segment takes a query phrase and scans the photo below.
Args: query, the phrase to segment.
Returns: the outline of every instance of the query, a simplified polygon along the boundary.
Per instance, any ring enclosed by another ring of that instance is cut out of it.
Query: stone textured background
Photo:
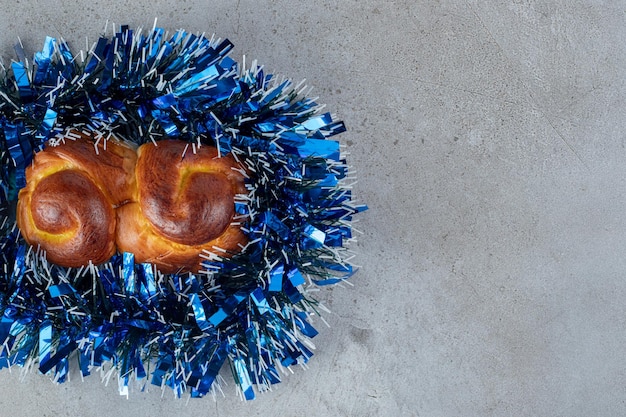
[[[71,382],[57,387],[37,373],[20,378],[19,369],[0,373],[0,415],[23,416],[528,416],[614,416],[626,414],[626,80],[626,2],[617,0],[393,1],[355,0],[332,1],[80,0],[0,0],[0,51],[8,62],[18,35],[31,54],[40,48],[46,34],[66,38],[77,51],[97,39],[106,21],[151,29],[155,16],[163,28],[212,33],[235,42],[234,58],[258,59],[268,70],[298,80],[305,78],[323,102],[346,123],[350,131],[340,136],[360,177],[354,193],[371,207],[355,226],[364,233],[356,246],[361,271],[353,278],[354,287],[326,289],[318,295],[333,312],[316,340],[317,349],[308,371],[299,370],[252,403],[240,402],[231,382],[223,398],[181,401],[153,386],[148,393],[132,392],[129,400],[118,396],[116,383],[104,387],[95,375],[82,382],[76,372]]]

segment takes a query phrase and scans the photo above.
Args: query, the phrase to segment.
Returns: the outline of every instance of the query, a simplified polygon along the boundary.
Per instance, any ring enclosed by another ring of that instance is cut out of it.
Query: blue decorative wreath
[[[349,185],[349,171],[337,141],[327,139],[346,130],[307,95],[307,88],[267,74],[254,62],[246,69],[227,56],[233,45],[227,40],[210,39],[180,30],[170,36],[159,27],[144,35],[122,26],[113,38],[101,37],[88,53],[73,54],[66,43],[49,37],[30,65],[20,45],[16,49],[19,59],[0,71],[0,367],[19,366],[38,369],[60,383],[67,380],[70,362],[76,360],[83,377],[96,369],[118,376],[121,394],[128,395],[129,381],[171,387],[176,395],[204,396],[219,387],[219,371],[227,362],[243,397],[248,400],[278,381],[286,368],[306,362],[312,356],[310,339],[318,333],[309,322],[320,306],[307,288],[341,282],[352,275],[351,253],[343,244],[351,238],[351,216],[367,208],[353,202]],[[149,264],[135,264],[132,253],[117,254],[103,265],[69,269],[50,263],[21,237],[14,218],[18,192],[25,184],[25,169],[47,141],[77,127],[106,137],[110,132],[123,141],[137,144],[174,138],[195,143],[199,138],[226,154],[232,152],[249,173],[247,202],[236,202],[236,211],[248,218],[243,228],[250,241],[243,252],[233,258],[207,258],[200,274],[162,274]]]

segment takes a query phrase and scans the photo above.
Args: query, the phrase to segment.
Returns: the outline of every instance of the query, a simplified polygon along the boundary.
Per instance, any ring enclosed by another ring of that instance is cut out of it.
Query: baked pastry
[[[78,267],[92,263],[97,264],[107,261],[115,252],[115,239],[116,221],[115,208],[130,201],[134,184],[133,170],[136,159],[135,149],[114,140],[94,142],[88,135],[73,130],[55,146],[51,143],[43,150],[36,154],[32,164],[26,170],[26,186],[19,193],[17,209],[17,224],[25,240],[32,245],[41,247],[46,253],[48,260],[61,266]]]
[[[235,218],[235,199],[237,195],[246,193],[243,174],[237,170],[237,164],[232,156],[218,157],[217,148],[204,146],[194,149],[186,142],[174,140],[143,144],[137,151],[138,156],[135,170],[136,184],[132,201],[117,209],[117,247],[122,252],[134,252],[136,262],[149,262],[157,265],[162,272],[199,271],[202,252],[212,252],[224,256],[240,251],[247,239]]]
[[[139,263],[150,262],[166,273],[200,270],[202,252],[216,252],[226,256],[240,250],[247,239],[235,219],[235,197],[246,192],[244,178],[232,156],[220,157],[216,148],[205,146],[194,149],[186,142],[175,140],[162,141],[143,145],[136,150],[115,140],[101,141],[97,144],[87,135],[72,131],[59,145],[48,147],[35,155],[34,162],[26,171],[27,186],[19,192],[17,223],[26,241],[45,250],[49,261],[62,266],[75,267],[106,262],[116,251],[132,252]]]
[[[29,61],[18,45],[18,60],[0,72],[0,267],[0,344],[11,363],[37,371],[62,384],[75,371],[72,358],[78,356],[83,377],[96,369],[118,376],[120,394],[128,396],[132,379],[146,379],[160,387],[169,386],[176,396],[204,397],[219,391],[223,365],[231,366],[238,391],[248,401],[280,381],[280,370],[306,364],[312,354],[310,341],[317,333],[311,321],[317,303],[311,289],[342,283],[353,275],[352,252],[343,243],[353,242],[352,217],[367,208],[354,202],[349,183],[353,177],[335,136],[346,128],[310,96],[307,87],[268,72],[255,62],[239,64],[229,57],[233,43],[180,30],[170,36],[156,25],[152,31],[133,30],[124,25],[112,37],[101,36],[81,64],[71,58],[80,55],[61,40],[46,36],[44,48]],[[197,152],[192,145],[139,168],[137,162],[137,135],[154,140],[159,151],[173,138],[192,143],[209,132],[220,138],[220,145],[231,148],[242,176],[225,169],[190,167],[177,163]],[[81,126],[96,126],[126,135],[119,140],[132,143],[125,163],[105,164],[104,143],[94,146],[94,137],[85,137],[81,153],[71,143],[52,149],[60,133]],[[98,221],[90,237],[103,251],[72,254],[78,239],[56,252],[55,263],[77,265],[114,255],[99,266],[61,269],[46,263],[45,250],[59,249],[59,242],[73,239],[81,218]],[[235,259],[206,263],[211,273],[205,277],[176,272],[196,269],[204,250],[224,256],[239,249],[243,236],[236,223],[240,218],[249,241]],[[20,224],[32,246],[28,245],[14,223],[17,190],[25,186],[25,171],[36,159],[21,197]],[[139,254],[135,260],[157,262],[175,274],[156,274],[154,264],[136,264],[123,250]],[[196,203],[222,196],[208,208],[196,208]],[[232,203],[241,190],[248,195]],[[82,159],[92,161],[97,150],[97,166]],[[203,184],[205,190],[191,191]]]

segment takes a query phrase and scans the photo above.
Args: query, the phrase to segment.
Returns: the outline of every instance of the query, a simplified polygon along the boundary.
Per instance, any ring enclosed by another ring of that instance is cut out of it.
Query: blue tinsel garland
[[[160,28],[143,35],[123,26],[113,38],[101,37],[88,54],[73,55],[66,43],[48,37],[30,66],[20,46],[16,48],[19,60],[0,72],[0,368],[15,365],[37,368],[60,383],[67,379],[70,361],[76,360],[83,377],[95,369],[118,374],[121,394],[127,394],[131,379],[171,387],[177,395],[203,396],[216,388],[219,370],[228,362],[244,398],[249,399],[278,381],[284,368],[306,362],[312,354],[308,340],[318,334],[308,321],[319,304],[305,292],[308,286],[339,283],[354,273],[344,242],[351,238],[351,217],[367,207],[353,204],[349,187],[345,185],[349,169],[341,156],[338,142],[327,139],[346,128],[306,95],[305,87],[267,75],[255,63],[244,69],[227,56],[233,44],[178,31],[171,38]],[[24,169],[47,140],[74,128],[89,130],[106,139],[109,134],[136,144],[173,138],[216,145],[223,154],[232,152],[249,174],[247,202],[237,203],[236,211],[249,219],[244,227],[250,242],[241,254],[233,258],[208,257],[203,273],[163,275],[150,264],[135,264],[132,253],[119,254],[103,265],[74,269],[52,265],[22,239],[14,221],[17,193],[25,184]]]

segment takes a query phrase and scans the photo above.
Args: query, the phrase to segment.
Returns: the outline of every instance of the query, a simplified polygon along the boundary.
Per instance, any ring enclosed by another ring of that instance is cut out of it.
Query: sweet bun
[[[79,267],[90,263],[99,264],[109,259],[115,252],[116,207],[129,201],[132,195],[131,190],[134,179],[132,168],[135,163],[136,155],[133,149],[114,140],[95,142],[87,135],[73,131],[58,144],[49,143],[47,147],[36,154],[32,165],[26,169],[26,187],[19,191],[17,211],[17,224],[25,240],[34,246],[38,246],[45,251],[49,261],[66,267]]]
[[[243,174],[232,156],[219,157],[217,149],[209,146],[191,147],[186,141],[168,140],[141,145],[137,150],[114,139],[96,142],[88,135],[74,131],[57,143],[52,143],[35,155],[33,164],[26,170],[27,186],[20,191],[17,212],[18,227],[27,242],[44,250],[52,263],[67,267],[79,267],[90,263],[98,264],[107,261],[116,251],[134,253],[136,262],[152,262],[164,273],[200,270],[202,252],[213,252],[225,257],[239,251],[247,239],[235,218],[235,201],[238,195],[246,193]]]
[[[137,151],[138,157],[135,171],[136,185],[134,201],[117,209],[117,245],[120,251],[134,252],[136,261],[155,263],[163,272],[196,271],[200,269],[201,253],[212,252],[223,256],[240,250],[247,239],[235,219],[235,199],[237,195],[246,193],[244,178],[232,156],[219,157],[216,147],[204,146],[194,149],[186,142],[174,140],[143,144]]]

